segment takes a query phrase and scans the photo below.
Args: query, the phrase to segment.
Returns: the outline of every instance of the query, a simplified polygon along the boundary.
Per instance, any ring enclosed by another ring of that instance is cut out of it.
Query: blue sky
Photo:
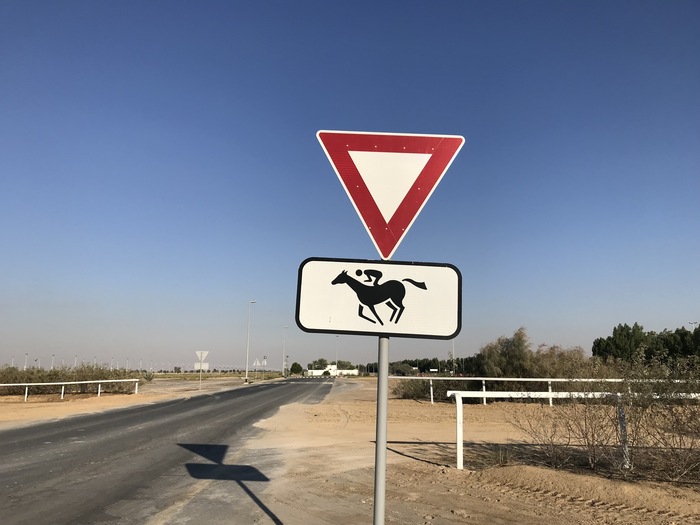
[[[674,329],[700,319],[700,4],[692,1],[296,2],[71,1],[61,2],[16,2],[0,0],[0,363],[72,360],[191,365],[198,350],[208,350],[211,365],[244,367],[249,301],[253,300],[250,354],[280,368],[283,350],[303,365],[318,357],[363,363],[376,360],[377,338],[303,333],[294,323],[297,269],[306,257],[379,258],[315,136],[319,129],[464,135],[466,143],[392,259],[402,261],[448,262],[457,266],[463,275],[463,330],[454,343],[457,355],[472,355],[483,345],[524,325],[533,343],[589,346],[619,323],[640,323],[648,330]],[[391,339],[390,360],[448,355],[452,341]]]

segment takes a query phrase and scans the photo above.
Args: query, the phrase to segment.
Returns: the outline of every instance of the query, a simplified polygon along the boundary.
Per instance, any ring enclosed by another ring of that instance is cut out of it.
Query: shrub
[[[78,367],[63,367],[50,370],[34,367],[21,370],[16,367],[6,367],[0,368],[0,383],[49,383],[83,381],[118,379],[140,379],[140,384],[153,380],[153,374],[121,369],[110,369],[105,367],[90,365],[82,365]],[[133,383],[106,383],[101,386],[101,392],[118,393],[129,393],[133,391]],[[96,393],[98,388],[96,384],[66,385],[66,393]],[[37,386],[31,388],[30,393],[35,394],[48,394],[60,392],[60,386]],[[0,387],[0,395],[24,395],[24,387]]]

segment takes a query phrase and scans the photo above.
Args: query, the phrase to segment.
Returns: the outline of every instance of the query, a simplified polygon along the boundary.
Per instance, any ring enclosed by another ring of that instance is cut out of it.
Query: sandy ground
[[[519,464],[509,458],[508,448],[526,439],[506,421],[509,404],[464,405],[465,470],[456,470],[455,407],[451,404],[389,399],[389,411],[386,503],[385,522],[390,523],[432,525],[461,524],[579,525],[598,524],[677,524],[700,524],[700,487],[647,482],[627,482],[608,479],[585,472],[575,473]],[[247,449],[276,454],[280,459],[262,494],[266,506],[283,524],[372,523],[373,514],[376,390],[375,380],[339,379],[324,402],[315,405],[293,404],[284,406],[276,415],[258,424],[263,434],[245,445]],[[143,387],[138,395],[103,396],[55,402],[35,397],[25,404],[22,398],[0,399],[0,428],[72,415],[199,393],[198,384],[155,382]],[[203,391],[214,391],[231,385],[227,382],[206,381]],[[262,513],[257,523],[271,523],[270,518]]]

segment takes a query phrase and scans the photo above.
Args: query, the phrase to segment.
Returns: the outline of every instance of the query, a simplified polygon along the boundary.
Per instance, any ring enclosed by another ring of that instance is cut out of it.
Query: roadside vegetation
[[[555,468],[586,469],[608,476],[630,479],[648,479],[700,483],[700,400],[684,398],[686,394],[700,392],[700,327],[691,332],[683,328],[659,333],[645,332],[641,326],[618,325],[610,337],[595,339],[591,356],[587,356],[582,349],[541,346],[533,351],[523,328],[516,331],[512,337],[503,337],[482,347],[477,355],[461,360],[432,361],[426,368],[440,368],[440,376],[531,378],[617,378],[623,381],[616,383],[553,383],[553,387],[566,392],[605,391],[611,394],[604,398],[568,399],[555,400],[551,408],[546,401],[507,401],[508,422],[529,438],[529,444],[498,445],[493,454],[497,465],[518,462],[545,465]],[[429,376],[425,380],[399,380],[392,391],[399,398],[424,399],[429,395]],[[433,399],[451,402],[446,396],[447,390],[481,390],[481,383],[455,380],[433,381]],[[497,382],[488,383],[488,390],[547,391],[547,382]],[[397,375],[419,375],[424,364],[419,361],[392,362],[392,374]]]
[[[155,375],[151,372],[134,370],[121,369],[83,364],[76,367],[64,367],[49,369],[34,367],[23,369],[16,367],[0,367],[0,384],[37,383],[50,383],[118,379],[140,379],[139,384],[151,381]],[[133,383],[106,383],[101,386],[101,391],[107,393],[130,393],[134,391]],[[97,392],[97,384],[82,384],[78,385],[66,385],[66,394],[84,394]],[[61,391],[61,386],[40,386],[31,388],[31,394],[53,394]],[[13,387],[0,387],[0,395],[24,395],[24,386],[15,386]]]

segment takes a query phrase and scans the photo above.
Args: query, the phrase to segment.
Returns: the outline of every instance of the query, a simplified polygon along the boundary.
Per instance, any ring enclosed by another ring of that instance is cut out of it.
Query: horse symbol
[[[343,270],[332,282],[333,285],[338,284],[346,284],[355,292],[360,303],[358,311],[358,316],[376,324],[377,321],[383,326],[384,324],[382,320],[376,312],[375,305],[385,303],[392,311],[389,322],[398,323],[405,308],[403,302],[406,292],[405,286],[399,280],[390,280],[380,284],[366,285],[360,282],[348,275],[347,271]],[[401,281],[406,281],[421,289],[428,290],[424,282],[418,282],[409,278],[406,278]],[[375,320],[363,314],[364,306],[367,306],[376,319]]]

